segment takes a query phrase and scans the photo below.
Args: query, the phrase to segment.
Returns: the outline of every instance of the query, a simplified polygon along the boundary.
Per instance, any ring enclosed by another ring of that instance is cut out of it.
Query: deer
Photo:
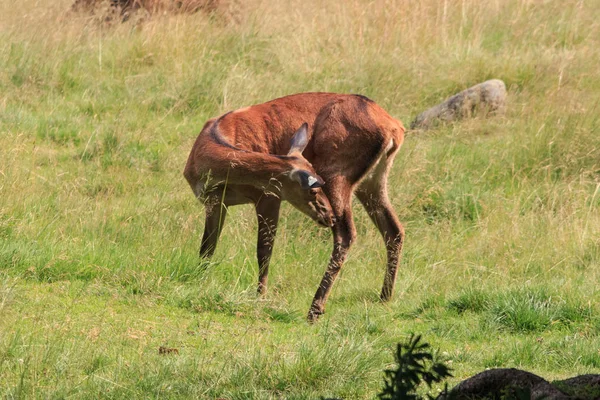
[[[192,147],[184,171],[184,176],[195,195],[205,206],[205,225],[200,247],[200,258],[210,258],[214,253],[229,207],[241,204],[254,204],[258,225],[257,253],[258,269],[258,295],[266,294],[270,260],[277,231],[281,201],[286,201],[316,222],[319,226],[332,229],[333,249],[325,272],[311,304],[307,318],[309,322],[316,322],[325,311],[325,305],[356,235],[352,212],[352,198],[356,196],[381,234],[387,251],[387,267],[379,299],[386,303],[393,294],[405,233],[388,197],[387,178],[395,156],[403,142],[405,129],[401,121],[395,119],[372,100],[362,95],[314,92],[295,94],[228,112],[206,122]]]

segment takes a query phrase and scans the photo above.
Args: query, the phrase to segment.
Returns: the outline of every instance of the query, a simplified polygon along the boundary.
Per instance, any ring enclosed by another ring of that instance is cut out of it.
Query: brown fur
[[[281,98],[235,111],[207,122],[192,148],[184,174],[198,198],[206,203],[206,226],[201,248],[201,256],[210,256],[215,248],[228,206],[254,202],[259,222],[259,232],[257,249],[259,266],[259,293],[265,293],[269,262],[276,231],[281,200],[287,200],[321,224],[331,226],[334,240],[333,252],[325,274],[313,300],[308,319],[314,322],[324,311],[327,298],[356,234],[352,216],[351,199],[354,192],[385,239],[388,258],[387,269],[381,294],[381,300],[388,300],[392,295],[404,236],[404,232],[388,199],[386,181],[394,157],[402,143],[405,130],[401,122],[393,118],[374,102],[363,96],[326,93],[304,93]],[[319,189],[302,189],[290,176],[298,169],[307,171],[326,183]],[[290,142],[303,122],[308,124],[309,141],[299,152],[290,151]]]

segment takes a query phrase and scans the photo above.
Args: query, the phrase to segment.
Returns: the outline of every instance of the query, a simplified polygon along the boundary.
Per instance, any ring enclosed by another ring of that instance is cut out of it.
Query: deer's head
[[[294,135],[291,141],[291,147],[286,159],[289,163],[291,168],[285,175],[284,180],[286,180],[282,186],[281,191],[283,199],[291,203],[297,209],[310,217],[320,225],[324,227],[331,227],[334,222],[333,212],[328,198],[323,191],[322,188],[325,184],[324,180],[317,174],[312,165],[302,154],[308,143],[308,126],[305,122],[297,131]]]

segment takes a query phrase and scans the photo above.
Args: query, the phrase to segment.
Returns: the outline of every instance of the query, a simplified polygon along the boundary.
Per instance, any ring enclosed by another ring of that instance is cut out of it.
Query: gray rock
[[[507,94],[506,87],[503,81],[496,79],[492,79],[476,85],[461,92],[449,98],[443,102],[419,114],[411,124],[411,129],[428,129],[440,122],[448,122],[471,116],[478,112],[491,113],[499,114],[504,112],[505,108]]]

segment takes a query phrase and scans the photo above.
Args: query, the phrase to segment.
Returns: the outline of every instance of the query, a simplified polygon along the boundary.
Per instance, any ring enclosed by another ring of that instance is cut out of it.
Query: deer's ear
[[[288,153],[288,155],[298,154],[302,154],[308,143],[308,127],[307,123],[303,123],[301,127],[297,130],[291,140],[291,147]]]
[[[296,181],[301,185],[303,189],[307,190],[313,188],[318,188],[322,187],[325,183],[320,177],[316,176],[305,170],[299,170],[297,169],[292,171],[290,175],[291,175],[292,179]]]

